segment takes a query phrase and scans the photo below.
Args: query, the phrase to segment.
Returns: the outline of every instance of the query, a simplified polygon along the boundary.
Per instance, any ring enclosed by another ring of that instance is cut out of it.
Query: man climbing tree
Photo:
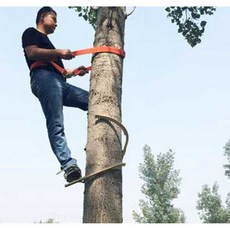
[[[88,129],[86,152],[86,175],[99,171],[104,168],[114,165],[121,164],[124,152],[122,151],[121,136],[121,129],[116,124],[121,122],[122,118],[121,105],[123,61],[123,56],[111,53],[96,53],[92,59],[92,71],[90,81],[89,104]],[[84,204],[84,208],[83,223],[122,223],[122,178],[121,167],[119,167],[85,181]],[[100,7],[96,9],[91,7],[77,7],[77,11],[96,28],[94,46],[111,46],[123,50],[124,48],[124,35],[125,21],[127,16],[125,7]],[[57,50],[53,47],[39,47],[37,43],[23,43],[28,64],[31,68],[31,62],[40,60],[45,61],[52,59],[58,64],[62,65],[59,58],[68,59],[72,58],[71,52],[67,50],[53,54],[51,50]],[[59,86],[65,84],[65,79],[59,74],[55,70],[49,71],[50,78],[44,83],[44,76],[38,74],[45,71],[43,66],[39,71],[32,69],[31,75],[32,89],[42,103],[47,103],[43,93],[36,92],[40,86],[44,86],[50,81],[58,81]],[[47,126],[51,141],[53,135],[58,133],[63,143],[64,135],[62,121],[62,110],[58,121],[61,116],[61,124],[58,125],[58,130],[52,129],[52,125],[56,124],[55,122],[50,125],[49,118],[49,114],[43,105],[43,109],[47,119]],[[54,31],[55,25],[54,20],[50,25],[50,14],[43,14],[40,18],[40,22],[43,27],[43,31],[46,36]],[[197,38],[201,36],[199,26],[197,30],[191,23],[183,25],[183,21],[180,30],[185,37],[189,32]],[[167,10],[170,13],[169,17],[175,17],[175,22],[179,25],[180,20],[183,16],[183,12],[197,11],[196,7],[193,9],[187,8],[180,11],[179,8]],[[76,106],[87,111],[86,98],[89,95],[84,91],[81,105],[77,104]],[[41,49],[51,49],[42,53],[40,57],[37,52],[38,57],[29,51],[34,50],[41,51]],[[69,160],[70,153],[68,150],[68,156],[64,154],[65,160],[61,168],[65,170],[66,156]],[[191,39],[193,46],[199,42],[199,39]],[[56,98],[55,103],[60,100],[60,94]],[[204,30],[205,25],[203,22],[200,30]],[[190,17],[192,18],[200,14],[198,12]],[[87,73],[84,67],[82,74]],[[40,77],[43,83],[37,82]],[[61,104],[57,109],[60,113]],[[187,22],[192,20],[186,17]],[[55,154],[58,157],[64,155]],[[27,30],[24,34],[24,39],[26,34]],[[66,71],[72,74],[72,71]],[[55,16],[57,15],[51,10]],[[60,88],[56,88],[60,92]]]
[[[52,65],[64,67],[61,59],[69,60],[74,57],[70,50],[66,49],[56,49],[50,41],[47,35],[53,33],[57,25],[57,13],[50,7],[43,7],[37,12],[36,24],[37,24],[36,28],[29,28],[25,30],[22,36],[22,45],[24,50],[26,61],[30,70],[31,84],[31,88],[34,95],[39,99],[45,116],[49,139],[53,151],[61,166],[61,170],[65,171],[64,176],[68,182],[78,179],[81,175],[81,171],[77,164],[76,159],[72,158],[70,150],[67,145],[64,131],[63,116],[63,105],[65,106],[76,107],[86,111],[88,110],[88,92],[82,89],[67,83],[65,78],[73,75],[74,70],[65,70],[65,75],[64,75]],[[82,76],[88,72],[85,67],[81,66],[78,73]],[[54,64],[50,64],[52,60]]]

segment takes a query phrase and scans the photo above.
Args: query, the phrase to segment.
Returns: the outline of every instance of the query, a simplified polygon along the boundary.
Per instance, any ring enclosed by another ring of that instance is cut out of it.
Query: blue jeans
[[[33,93],[39,100],[41,104],[44,114],[46,118],[46,124],[50,143],[51,147],[61,166],[61,169],[64,170],[70,166],[77,163],[76,159],[71,157],[71,152],[67,145],[64,130],[63,106],[76,107],[87,112],[88,108],[88,92],[82,89],[75,86],[69,84],[65,81],[64,77],[54,72],[48,70],[42,69],[31,72],[31,89]]]

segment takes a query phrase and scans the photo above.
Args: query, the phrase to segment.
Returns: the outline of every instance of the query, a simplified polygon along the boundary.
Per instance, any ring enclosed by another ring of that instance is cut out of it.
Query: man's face
[[[43,16],[42,16],[44,28],[45,28],[47,34],[49,34],[53,33],[55,29],[57,26],[57,19],[55,14],[56,13],[50,12],[48,13]]]

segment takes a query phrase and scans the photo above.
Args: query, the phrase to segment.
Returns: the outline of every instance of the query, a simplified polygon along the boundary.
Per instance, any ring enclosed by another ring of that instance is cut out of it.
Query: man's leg
[[[63,95],[62,81],[60,81],[60,77],[54,73],[49,71],[43,70],[41,71],[36,71],[33,77],[32,82],[32,90],[34,94],[38,97],[42,107],[44,114],[46,118],[46,124],[49,138],[52,149],[54,153],[61,165],[61,169],[66,170],[70,166],[76,163],[76,159],[71,157],[71,153],[67,145],[67,142],[65,137],[63,119],[63,98],[62,93]]]
[[[85,111],[88,111],[88,105],[89,95],[88,91],[82,89],[78,87],[71,85],[67,83],[65,83],[65,89],[66,87],[65,93],[63,97],[63,104],[64,106],[73,107],[79,108]]]

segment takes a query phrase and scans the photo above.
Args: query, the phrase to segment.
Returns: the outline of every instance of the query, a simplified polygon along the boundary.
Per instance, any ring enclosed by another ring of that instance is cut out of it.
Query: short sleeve
[[[31,27],[31,28],[26,29],[23,34],[22,37],[22,47],[24,48],[31,45],[39,45],[39,37],[37,33],[36,29],[35,29]]]

